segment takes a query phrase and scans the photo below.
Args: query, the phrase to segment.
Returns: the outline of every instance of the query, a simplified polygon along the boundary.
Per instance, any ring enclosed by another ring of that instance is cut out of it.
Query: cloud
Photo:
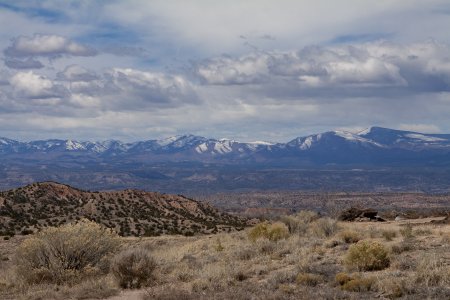
[[[298,51],[279,51],[257,52],[237,57],[224,56],[206,60],[194,66],[193,71],[202,84],[230,86],[237,85],[248,85],[253,92],[257,86],[263,94],[280,96],[314,97],[326,95],[347,96],[352,97],[409,94],[419,92],[441,92],[450,90],[450,62],[448,58],[450,47],[444,44],[433,41],[410,44],[397,44],[383,41],[343,46],[316,46],[306,47]]]
[[[93,56],[97,54],[95,50],[86,46],[77,43],[63,36],[54,35],[34,34],[32,37],[20,36],[12,40],[12,45],[4,50],[4,54],[9,57],[34,57],[38,56],[49,57],[57,57],[65,55],[76,56]]]
[[[4,62],[7,67],[8,67],[12,69],[40,69],[44,67],[44,66],[40,61],[30,58],[23,60],[8,58]]]
[[[69,81],[73,82],[74,81],[79,81],[86,82],[94,80],[99,78],[95,72],[88,70],[85,68],[78,65],[71,65],[66,67],[64,71],[57,73],[57,78],[61,80]]]
[[[11,85],[15,95],[20,98],[40,99],[59,98],[66,94],[66,90],[60,85],[56,84],[51,80],[41,75],[36,74],[32,71],[27,72],[19,72],[12,76],[9,81]],[[52,101],[48,103],[54,104]]]
[[[400,124],[399,129],[402,130],[412,131],[424,133],[440,133],[441,131],[439,127],[435,125],[431,124]]]
[[[200,101],[196,93],[193,85],[183,77],[178,75],[172,75],[161,73],[151,72],[147,72],[129,68],[124,69],[116,68],[106,74],[109,80],[107,84],[108,88],[113,90],[113,95],[110,96],[114,103],[122,105],[122,109],[135,109],[139,107],[155,107],[153,108],[176,107],[186,104],[198,104]],[[123,99],[128,99],[124,103]]]

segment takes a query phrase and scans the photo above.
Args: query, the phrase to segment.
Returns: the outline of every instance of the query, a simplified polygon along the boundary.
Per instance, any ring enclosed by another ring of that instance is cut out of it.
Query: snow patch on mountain
[[[428,136],[421,134],[416,133],[412,133],[410,134],[406,134],[405,136],[410,138],[427,142],[438,142],[447,141],[446,139],[438,138],[439,137]]]
[[[314,142],[316,142],[320,140],[322,136],[321,134],[316,134],[318,135],[313,135],[306,138],[300,146],[299,148],[302,150],[306,150],[311,148]]]
[[[157,140],[156,143],[161,146],[166,146],[176,141],[182,137],[183,136],[173,136],[163,139]]]
[[[86,147],[82,144],[76,141],[68,140],[65,143],[66,147],[64,148],[67,150],[75,151],[76,150],[86,150]]]
[[[263,141],[256,141],[252,142],[247,142],[244,144],[256,145],[271,146],[275,145],[275,143]]]
[[[232,143],[234,143],[234,141],[230,140],[222,139],[218,141],[220,142],[215,143],[214,146],[214,151],[218,153],[223,154],[228,153],[232,151]]]
[[[359,135],[344,131],[333,131],[333,133],[337,136],[341,137],[347,140],[352,141],[364,143],[367,143],[375,145],[379,147],[383,147],[382,145],[372,140],[364,138],[360,136]]]
[[[208,151],[208,147],[206,143],[203,143],[201,144],[195,148],[195,151],[198,153],[203,153],[207,151]]]

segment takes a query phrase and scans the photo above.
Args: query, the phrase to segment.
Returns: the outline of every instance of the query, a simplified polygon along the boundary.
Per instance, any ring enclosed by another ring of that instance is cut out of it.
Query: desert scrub
[[[446,260],[434,253],[432,254],[423,255],[420,259],[420,262],[416,268],[415,277],[415,281],[417,284],[421,284],[426,287],[447,286],[450,284],[450,266],[446,265]]]
[[[271,224],[267,222],[263,222],[256,225],[249,231],[248,236],[250,240],[254,242],[261,238],[265,238],[271,241],[277,241],[289,237],[289,231],[286,225],[280,222],[278,222]]]
[[[340,285],[341,286],[353,279],[351,276],[344,272],[341,272],[335,275],[335,279],[336,283]]]
[[[381,270],[387,268],[390,264],[390,260],[387,249],[380,243],[374,241],[362,240],[357,243],[350,246],[347,253],[344,261],[346,266],[350,269],[356,269],[360,271],[366,271]]]
[[[375,279],[372,277],[358,277],[360,278],[356,278],[352,279],[341,286],[341,289],[345,291],[354,292],[365,292],[370,291],[375,283]]]
[[[336,273],[335,279],[336,283],[340,286],[342,290],[352,292],[363,292],[370,291],[375,283],[375,279],[372,277],[362,277],[359,275],[350,275],[346,273],[342,272],[337,274]]]
[[[304,210],[294,215],[284,216],[279,220],[282,222],[288,227],[290,233],[293,234],[298,234],[302,235],[306,233],[308,229],[310,223],[318,219],[319,217],[317,213],[310,211]]]
[[[26,281],[30,283],[50,282],[60,284],[67,281],[77,279],[91,275],[95,275],[108,272],[107,267],[104,266],[108,256],[118,249],[120,243],[118,235],[113,231],[94,222],[86,220],[82,220],[74,224],[67,224],[60,227],[50,227],[24,240],[17,250],[16,255],[17,274]]]
[[[351,230],[345,230],[341,232],[340,231],[339,236],[343,242],[348,244],[357,243],[361,238],[360,234],[355,231]]]
[[[400,229],[400,233],[403,237],[406,241],[406,239],[410,239],[414,237],[412,225],[408,223]]]
[[[387,241],[391,241],[397,236],[397,232],[394,230],[383,230],[381,233],[382,237]]]
[[[297,284],[309,286],[315,286],[319,284],[324,281],[324,279],[322,275],[311,273],[299,273],[296,278],[296,280]]]
[[[122,288],[138,288],[146,286],[153,280],[153,273],[156,267],[156,262],[147,250],[140,248],[133,248],[121,252],[115,256],[112,262],[111,271],[114,276]]]
[[[314,236],[319,237],[329,237],[334,235],[338,230],[339,229],[336,220],[327,217],[318,219],[312,223],[310,227],[312,232]]]

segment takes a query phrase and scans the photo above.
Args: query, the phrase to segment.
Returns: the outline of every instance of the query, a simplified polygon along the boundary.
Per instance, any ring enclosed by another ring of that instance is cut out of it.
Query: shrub
[[[412,225],[408,223],[408,224],[404,226],[404,227],[400,229],[400,232],[404,239],[410,239],[414,236],[413,233]]]
[[[338,228],[338,226],[336,220],[329,218],[321,218],[312,223],[312,228],[311,226],[312,231],[316,236],[321,237],[329,237],[333,235],[337,232]]]
[[[312,222],[318,219],[319,217],[317,213],[310,211],[304,210],[294,215],[287,216],[283,216],[280,221],[284,223],[288,228],[290,233],[293,234],[293,233],[300,234],[305,234],[308,228],[308,225]]]
[[[320,274],[306,273],[300,273],[297,275],[296,282],[299,284],[309,286],[315,286],[324,281],[323,276],[319,275]]]
[[[391,241],[397,236],[397,232],[393,230],[383,230],[381,234],[382,234],[383,238],[387,241]]]
[[[280,222],[278,222],[271,224],[267,222],[263,222],[258,224],[251,229],[248,236],[251,241],[255,241],[261,238],[266,238],[271,241],[276,241],[287,238],[289,235],[289,231],[286,225]]]
[[[148,285],[153,279],[153,272],[156,267],[156,263],[155,261],[148,251],[142,248],[136,248],[132,249],[129,249],[117,254],[113,260],[111,270],[113,274],[122,288],[139,288]]]
[[[342,290],[346,291],[355,292],[361,292],[370,291],[376,280],[372,277],[362,277],[358,275],[356,276],[351,276],[346,273],[341,272],[341,273],[336,274],[335,278],[336,282],[340,285]]]
[[[66,281],[95,273],[102,273],[101,266],[107,256],[118,248],[120,242],[116,233],[94,222],[83,220],[75,224],[67,224],[58,228],[50,227],[27,239],[20,245],[16,253],[17,272],[19,276],[32,283],[43,282],[51,282],[60,284]]]
[[[343,285],[353,279],[351,276],[346,273],[342,272],[341,272],[337,274],[336,273],[335,279],[336,283],[337,283],[342,286]]]
[[[390,261],[386,248],[380,243],[371,241],[364,240],[357,243],[358,244],[351,245],[349,249],[345,258],[345,264],[350,268],[355,268],[361,271],[381,270],[389,267]]]
[[[352,279],[341,286],[341,289],[345,291],[356,292],[363,292],[370,291],[375,282],[375,279],[371,277],[367,277],[369,278],[356,278]]]
[[[340,233],[339,236],[341,238],[343,242],[348,243],[346,244],[356,243],[361,239],[359,234],[356,232],[352,230],[345,230]]]

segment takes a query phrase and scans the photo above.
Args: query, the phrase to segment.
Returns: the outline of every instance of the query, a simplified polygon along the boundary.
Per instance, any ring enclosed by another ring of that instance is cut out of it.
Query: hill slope
[[[83,218],[88,218],[116,230],[122,235],[146,236],[164,234],[180,234],[191,235],[195,233],[212,233],[240,229],[246,225],[244,221],[236,217],[220,212],[208,204],[200,202],[181,196],[131,190],[104,192],[91,192],[79,190],[66,185],[52,182],[43,182],[29,185],[21,188],[0,192],[0,230],[3,234],[20,233],[28,233],[47,226],[55,226]]]

